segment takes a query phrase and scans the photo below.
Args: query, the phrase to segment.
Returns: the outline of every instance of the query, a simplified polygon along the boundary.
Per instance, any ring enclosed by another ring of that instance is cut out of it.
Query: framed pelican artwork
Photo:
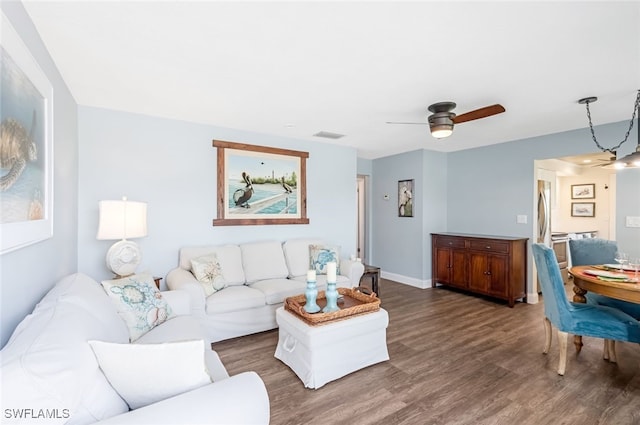
[[[308,152],[297,151],[217,140],[213,140],[213,147],[217,148],[217,217],[213,221],[213,226],[246,225],[296,224],[308,224],[309,220],[306,215],[306,160],[309,156]]]
[[[5,15],[0,13],[2,35],[0,39],[0,90],[2,100],[0,110],[0,235],[0,255],[49,238],[53,236],[53,88],[48,79]]]
[[[402,180],[398,181],[398,217],[413,217],[414,191],[414,180],[413,179],[409,180]]]

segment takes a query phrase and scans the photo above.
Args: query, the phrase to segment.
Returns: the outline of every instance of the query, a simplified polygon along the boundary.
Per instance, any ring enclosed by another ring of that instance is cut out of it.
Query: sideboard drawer
[[[438,236],[436,240],[436,246],[439,247],[461,248],[465,248],[465,240],[461,238],[447,237],[442,237]]]
[[[505,242],[497,241],[493,240],[471,239],[470,242],[470,248],[474,250],[478,250],[483,251],[501,253],[509,253],[509,243]]]

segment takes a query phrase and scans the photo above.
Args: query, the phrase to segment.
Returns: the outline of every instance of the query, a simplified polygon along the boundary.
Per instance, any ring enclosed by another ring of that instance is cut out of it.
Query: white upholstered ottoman
[[[386,341],[386,330],[388,323],[388,314],[384,309],[374,312],[322,325],[314,326],[309,325],[293,314],[281,307],[276,310],[276,318],[279,328],[279,341],[274,356],[290,367],[302,381],[306,387],[316,389],[331,381],[363,368],[389,359]]]

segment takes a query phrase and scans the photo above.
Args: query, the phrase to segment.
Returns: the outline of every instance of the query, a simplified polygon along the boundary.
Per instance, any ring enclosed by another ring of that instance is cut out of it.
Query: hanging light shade
[[[640,118],[640,90],[638,90],[632,115],[628,129],[623,140],[615,146],[608,148],[604,148],[597,140],[593,127],[589,105],[589,104],[598,100],[597,97],[589,97],[578,100],[578,103],[586,105],[587,115],[592,138],[597,147],[604,152],[608,152],[616,156],[616,151],[627,141],[633,127],[636,114],[637,113]],[[613,164],[616,169],[635,168],[640,168],[640,124],[637,125],[638,135],[638,144],[634,152],[622,158],[616,160]]]

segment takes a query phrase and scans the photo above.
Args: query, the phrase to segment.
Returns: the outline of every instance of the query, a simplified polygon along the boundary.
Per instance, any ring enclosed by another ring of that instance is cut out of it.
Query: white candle
[[[316,271],[314,270],[309,270],[307,273],[307,281],[316,281]]]
[[[327,270],[327,282],[335,283],[336,281],[336,270],[337,266],[335,262],[329,262],[326,264]]]

